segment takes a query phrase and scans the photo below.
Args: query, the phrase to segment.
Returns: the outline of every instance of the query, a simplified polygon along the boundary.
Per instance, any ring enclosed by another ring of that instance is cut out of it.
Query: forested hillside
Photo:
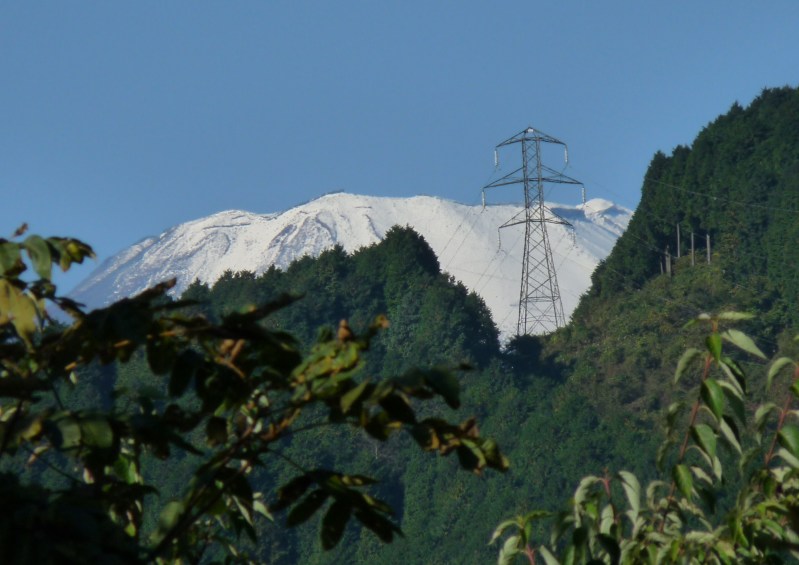
[[[745,109],[735,103],[727,114],[721,116],[704,128],[690,146],[677,146],[669,157],[659,152],[654,156],[643,181],[641,200],[622,240],[618,242],[612,254],[594,274],[591,294],[608,296],[623,289],[636,289],[660,273],[659,263],[667,246],[674,257],[678,254],[676,235],[678,224],[681,229],[681,255],[686,256],[690,249],[690,233],[695,232],[700,261],[704,259],[706,233],[710,235],[715,260],[723,266],[727,280],[740,283],[760,276],[787,301],[795,304],[799,290],[795,269],[799,255],[795,242],[799,229],[795,220],[799,202],[799,91],[786,88],[766,90]],[[785,313],[795,323],[797,312]]]
[[[228,273],[210,289],[198,283],[189,288],[183,298],[199,301],[208,317],[218,318],[247,304],[269,300],[285,292],[302,294],[303,298],[271,319],[274,327],[293,331],[309,346],[323,325],[333,332],[342,318],[357,332],[378,312],[385,312],[391,325],[367,354],[369,373],[388,374],[417,366],[470,364],[471,369],[459,373],[463,389],[461,413],[478,416],[483,433],[496,439],[513,464],[505,475],[469,476],[455,473],[458,464],[450,460],[427,461],[406,441],[394,441],[387,451],[377,449],[377,441],[354,435],[307,432],[294,438],[289,453],[311,461],[316,456],[328,466],[387,477],[379,487],[380,496],[399,509],[404,536],[386,547],[366,532],[351,528],[338,548],[324,553],[317,539],[317,527],[301,527],[286,531],[281,524],[265,526],[260,550],[263,560],[290,563],[429,563],[482,562],[493,560],[495,549],[486,545],[492,528],[508,511],[521,510],[533,503],[555,505],[587,468],[626,465],[638,469],[649,464],[647,448],[632,456],[625,450],[628,444],[653,447],[646,430],[633,427],[625,414],[600,417],[566,386],[559,367],[549,365],[541,356],[541,342],[536,338],[520,338],[501,350],[496,329],[482,300],[440,271],[439,263],[424,239],[410,229],[396,227],[381,243],[349,255],[337,249],[293,263],[285,272],[274,269],[259,277],[249,273]]]
[[[580,476],[608,469],[652,470],[664,409],[680,393],[671,384],[677,358],[702,331],[683,325],[701,312],[750,311],[758,314],[745,328],[769,356],[781,349],[791,350],[790,338],[797,327],[797,212],[799,210],[799,90],[785,88],[765,91],[746,109],[734,104],[730,112],[706,126],[691,147],[677,147],[670,157],[658,152],[646,175],[639,207],[627,231],[605,263],[594,274],[594,288],[583,300],[569,327],[543,339],[516,339],[499,353],[492,340],[472,342],[476,309],[466,317],[447,313],[452,309],[426,293],[437,293],[431,285],[414,286],[406,276],[402,286],[410,292],[404,300],[376,298],[374,291],[358,292],[364,300],[349,305],[354,314],[371,301],[371,306],[387,312],[394,323],[376,363],[397,363],[404,357],[421,363],[454,356],[477,360],[478,370],[463,375],[466,411],[478,410],[486,431],[496,436],[513,463],[509,476],[470,480],[468,477],[447,477],[446,463],[434,473],[412,464],[396,473],[408,539],[378,551],[386,563],[405,558],[413,562],[457,562],[453,555],[490,557],[483,547],[491,523],[517,509],[558,506],[569,494]],[[284,280],[316,280],[314,291],[307,294],[325,305],[317,286],[342,280],[325,274],[331,272],[329,264],[314,277],[297,277],[299,271],[290,271]],[[765,369],[750,359],[738,359],[754,375],[759,391]],[[309,539],[299,544],[321,562],[336,558],[314,552]],[[672,255],[672,276],[661,273],[667,250]],[[446,320],[431,334],[427,314]],[[386,296],[396,292],[396,283],[385,278]],[[711,262],[705,256],[706,235],[711,235]],[[298,323],[322,304],[307,309],[291,323]],[[695,232],[695,256],[691,263],[690,232]],[[344,546],[361,556],[365,546]],[[680,226],[681,246],[677,259],[677,225]],[[392,347],[403,345],[398,357]],[[396,329],[402,338],[388,337]],[[424,316],[420,304],[429,304]]]
[[[486,545],[495,526],[508,516],[533,508],[559,509],[584,475],[627,469],[644,481],[651,476],[666,406],[684,390],[672,386],[675,365],[686,345],[702,336],[700,329],[683,325],[699,313],[738,310],[758,313],[745,329],[769,356],[788,349],[797,324],[799,237],[799,90],[785,88],[766,91],[747,108],[736,106],[707,126],[691,146],[655,155],[644,180],[641,202],[626,232],[593,277],[594,287],[582,300],[569,326],[549,336],[516,338],[503,345],[484,302],[444,272],[426,240],[409,228],[393,227],[382,242],[349,254],[338,248],[259,275],[227,272],[212,288],[196,282],[184,293],[180,313],[205,315],[211,326],[188,317],[180,331],[205,331],[219,343],[213,354],[226,363],[236,356],[222,338],[235,330],[237,337],[261,334],[240,324],[248,305],[268,303],[288,293],[301,298],[264,318],[265,342],[276,339],[293,358],[302,358],[282,331],[295,335],[304,354],[318,341],[346,344],[351,332],[361,336],[378,313],[387,315],[389,326],[370,343],[361,377],[378,379],[417,367],[455,367],[461,388],[459,415],[479,417],[481,435],[495,439],[512,464],[508,473],[458,474],[459,458],[422,454],[409,435],[382,442],[358,427],[310,425],[282,436],[277,456],[251,473],[267,493],[297,474],[297,467],[337,469],[352,476],[381,476],[375,494],[394,508],[404,536],[386,545],[351,519],[337,548],[324,552],[318,536],[326,527],[318,514],[296,528],[286,528],[284,513],[276,513],[276,521],[257,520],[258,544],[252,545],[240,534],[240,543],[258,559],[270,563],[473,563],[494,561],[497,549]],[[139,403],[166,421],[170,414],[161,398],[189,385],[151,370],[176,360],[165,353],[178,331],[153,334],[138,317],[82,317],[74,336],[93,324],[105,329],[111,348],[73,380],[79,384],[58,386],[58,408],[75,412]],[[162,463],[158,449],[142,456],[142,475],[159,486],[158,500],[166,501],[181,494],[206,440],[216,440],[211,418],[205,431],[187,426],[185,454]],[[38,463],[28,467],[26,479],[55,488],[75,478]],[[197,377],[196,393],[177,412],[220,401]],[[763,367],[742,356],[739,360],[754,377],[753,386],[762,386]],[[176,307],[159,293],[146,308],[169,310]],[[142,531],[155,528],[158,516],[141,516]],[[7,347],[19,355],[27,349],[9,337]],[[139,342],[116,338],[121,331],[135,331]],[[705,261],[705,235],[712,240],[711,262]],[[9,271],[18,275],[21,252],[17,251]],[[690,232],[696,233],[696,257],[690,257]],[[673,260],[672,269],[661,269],[668,248]],[[450,408],[442,400],[434,410],[450,417]],[[678,256],[676,233],[679,224],[682,238]],[[192,359],[194,344],[179,359]],[[94,342],[80,342],[80,348],[100,347]],[[25,430],[33,439],[45,432]],[[267,355],[256,347],[251,355]]]
[[[690,147],[679,146],[669,155],[656,153],[644,178],[641,201],[627,229],[605,262],[594,272],[592,289],[580,304],[569,327],[549,338],[547,351],[569,367],[568,378],[590,390],[587,399],[600,410],[627,411],[656,420],[669,393],[669,376],[688,339],[679,328],[698,313],[736,310],[758,313],[747,329],[770,356],[787,343],[799,323],[799,245],[799,224],[796,220],[799,209],[799,89],[785,88],[766,90],[745,109],[737,104],[702,130]],[[671,258],[673,276],[664,275],[667,248]],[[711,264],[706,263],[706,235],[711,240]],[[692,231],[695,235],[695,256],[692,263],[690,244]],[[677,250],[677,225],[680,229],[680,259]]]

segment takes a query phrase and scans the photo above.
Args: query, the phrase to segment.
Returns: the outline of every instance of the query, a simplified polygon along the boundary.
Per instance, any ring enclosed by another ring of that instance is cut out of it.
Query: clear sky
[[[493,146],[530,125],[569,143],[569,175],[585,182],[589,197],[603,197],[634,208],[639,198],[642,177],[654,152],[686,143],[735,101],[747,105],[763,88],[799,84],[799,2],[726,0],[653,2],[636,1],[348,1],[141,1],[0,1],[0,237],[9,235],[25,220],[36,234],[78,236],[94,246],[101,260],[144,237],[180,223],[226,209],[277,212],[335,190],[387,196],[436,195],[466,203],[479,203],[481,187],[494,177]],[[568,187],[550,199],[575,203],[579,195]],[[64,280],[67,288],[89,273],[93,265]],[[500,160],[506,171],[516,163],[509,153]],[[521,194],[507,192],[504,201],[518,200]]]

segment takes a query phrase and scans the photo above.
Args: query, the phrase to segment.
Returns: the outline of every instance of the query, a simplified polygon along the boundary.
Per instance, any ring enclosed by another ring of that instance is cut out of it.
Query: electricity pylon
[[[547,231],[547,224],[559,224],[574,228],[569,222],[555,213],[544,204],[544,191],[546,184],[568,184],[581,185],[582,183],[542,164],[542,144],[563,145],[566,164],[568,161],[568,150],[565,143],[533,128],[528,128],[497,145],[495,151],[495,160],[498,164],[497,152],[501,148],[517,144],[521,145],[522,167],[483,187],[483,202],[486,189],[522,183],[524,195],[524,209],[503,224],[500,229],[521,224],[525,225],[525,235],[518,317],[517,336],[552,331],[566,324],[552,252]]]

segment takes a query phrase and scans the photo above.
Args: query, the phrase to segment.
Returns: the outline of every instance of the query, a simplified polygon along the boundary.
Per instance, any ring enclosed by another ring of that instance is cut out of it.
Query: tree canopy
[[[89,246],[75,239],[26,236],[24,227],[10,239],[0,240],[0,469],[5,510],[0,515],[0,549],[4,562],[96,562],[248,560],[246,538],[256,542],[260,520],[285,512],[287,526],[298,525],[321,512],[320,542],[325,549],[337,545],[349,521],[357,521],[386,543],[401,533],[391,506],[370,494],[373,477],[328,467],[317,453],[295,458],[288,445],[306,430],[356,428],[382,443],[402,430],[424,451],[456,455],[461,467],[479,473],[488,468],[504,471],[509,464],[494,442],[479,435],[474,418],[452,424],[429,410],[420,416],[417,405],[438,397],[452,409],[460,406],[460,385],[454,374],[446,368],[412,368],[397,375],[365,374],[363,355],[389,321],[381,315],[357,334],[343,318],[336,332],[324,332],[306,354],[291,333],[268,326],[267,320],[296,299],[286,295],[206,316],[202,304],[190,299],[174,301],[165,296],[172,283],[163,283],[141,294],[88,313],[70,299],[58,296],[51,280],[53,264],[65,269],[93,254]],[[286,474],[286,480],[264,489],[262,477],[277,463]],[[69,325],[53,323],[47,312],[48,303],[63,309],[73,320]],[[112,390],[102,391],[106,365],[117,364]],[[219,288],[253,278],[247,273],[227,276]]]

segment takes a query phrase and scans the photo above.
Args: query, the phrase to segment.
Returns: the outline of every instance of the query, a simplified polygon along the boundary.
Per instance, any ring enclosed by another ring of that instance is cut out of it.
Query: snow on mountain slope
[[[390,198],[334,193],[277,214],[255,214],[242,211],[226,211],[173,227],[157,237],[148,237],[105,261],[71,293],[71,297],[91,307],[98,307],[137,293],[161,281],[178,278],[174,293],[179,294],[196,279],[213,284],[226,270],[262,273],[272,265],[282,268],[304,255],[316,256],[337,243],[350,252],[379,241],[393,225],[409,225],[424,237],[438,256],[442,269],[483,297],[503,335],[512,335],[516,328],[523,247],[524,226],[516,226],[499,231],[498,227],[520,211],[519,207],[511,205],[469,206],[434,197]],[[552,210],[573,224],[575,233],[561,225],[548,225],[565,314],[569,316],[590,284],[590,276],[599,261],[605,257],[628,224],[632,211],[604,200],[594,199],[581,206],[548,204]]]

